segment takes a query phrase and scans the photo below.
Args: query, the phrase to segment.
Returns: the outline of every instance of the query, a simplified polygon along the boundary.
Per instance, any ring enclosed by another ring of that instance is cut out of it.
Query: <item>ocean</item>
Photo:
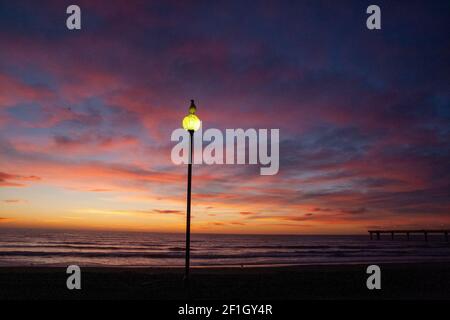
[[[406,262],[439,262],[450,261],[450,244],[444,241],[443,236],[431,236],[426,243],[420,235],[411,238],[408,242],[403,236],[398,236],[392,241],[388,235],[379,240],[370,240],[368,235],[347,236],[301,235],[243,235],[191,234],[191,265],[208,267],[225,266],[255,266],[290,265],[373,263]],[[63,231],[47,230],[22,230],[0,229],[0,266],[66,266],[72,264],[84,266],[141,267],[147,266],[160,267],[175,267],[184,265],[185,234],[142,233],[136,232]]]

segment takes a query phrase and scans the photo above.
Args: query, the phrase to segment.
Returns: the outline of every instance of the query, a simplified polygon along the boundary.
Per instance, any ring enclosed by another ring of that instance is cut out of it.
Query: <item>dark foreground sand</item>
[[[152,268],[82,268],[82,289],[69,291],[66,287],[67,275],[64,268],[0,268],[0,299],[187,299],[260,299],[275,300],[298,299],[450,299],[450,263],[428,263],[426,264],[381,264],[382,274],[382,290],[369,291],[366,287],[366,265],[268,267],[260,268],[235,268],[193,269],[191,275],[190,297],[183,287],[183,269],[179,268],[166,269]]]

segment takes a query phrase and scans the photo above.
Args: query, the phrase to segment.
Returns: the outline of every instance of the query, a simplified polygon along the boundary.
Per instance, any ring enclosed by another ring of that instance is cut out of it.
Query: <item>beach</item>
[[[192,268],[189,293],[183,286],[183,268],[149,268],[81,267],[81,290],[68,290],[66,286],[67,275],[65,267],[0,267],[0,299],[7,300],[36,299],[40,300],[57,299],[138,299],[161,300],[318,300],[372,299],[450,299],[450,263],[402,263],[380,264],[382,290],[368,290],[366,286],[367,264],[341,265],[324,265],[264,267]]]
[[[19,232],[3,230],[0,242],[0,299],[88,299],[213,300],[271,300],[324,299],[450,299],[450,247],[442,238],[432,237],[428,243],[419,238],[390,240],[384,237],[380,240],[372,240],[367,236],[326,236],[224,235],[194,234],[191,243],[191,265],[190,290],[186,290],[183,284],[185,235],[122,232],[52,231],[32,230]],[[68,290],[66,286],[67,275],[66,268],[70,265],[76,265],[81,267],[81,290]],[[372,264],[379,265],[381,269],[381,290],[367,290],[366,281],[370,275],[366,273],[367,267]]]

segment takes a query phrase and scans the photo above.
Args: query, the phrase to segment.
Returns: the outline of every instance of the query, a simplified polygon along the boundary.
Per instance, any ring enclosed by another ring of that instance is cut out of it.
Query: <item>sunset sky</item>
[[[216,1],[0,1],[0,6],[0,227],[75,228],[183,232],[185,227],[186,165],[173,165],[169,154],[175,143],[170,140],[171,132],[180,126],[191,99],[195,99],[204,128],[280,128],[280,169],[276,176],[260,176],[258,165],[194,165],[192,232],[318,234],[365,233],[368,228],[441,228],[450,226],[450,1]],[[82,12],[82,30],[70,32],[66,27],[66,7],[71,4],[80,5]],[[371,31],[366,28],[366,7],[375,2],[382,9],[382,30]]]

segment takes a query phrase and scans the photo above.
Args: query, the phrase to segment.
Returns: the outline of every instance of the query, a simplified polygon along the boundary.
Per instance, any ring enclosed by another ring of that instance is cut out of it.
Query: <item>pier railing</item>
[[[408,241],[409,239],[410,241],[410,235],[417,234],[423,234],[424,236],[425,241],[428,241],[428,235],[433,234],[443,234],[447,243],[449,240],[449,236],[450,230],[368,230],[368,231],[370,235],[370,239],[372,240],[374,235],[376,235],[376,239],[380,241],[381,234],[390,234],[391,236],[391,240],[395,240],[394,239],[395,234],[405,234]]]

